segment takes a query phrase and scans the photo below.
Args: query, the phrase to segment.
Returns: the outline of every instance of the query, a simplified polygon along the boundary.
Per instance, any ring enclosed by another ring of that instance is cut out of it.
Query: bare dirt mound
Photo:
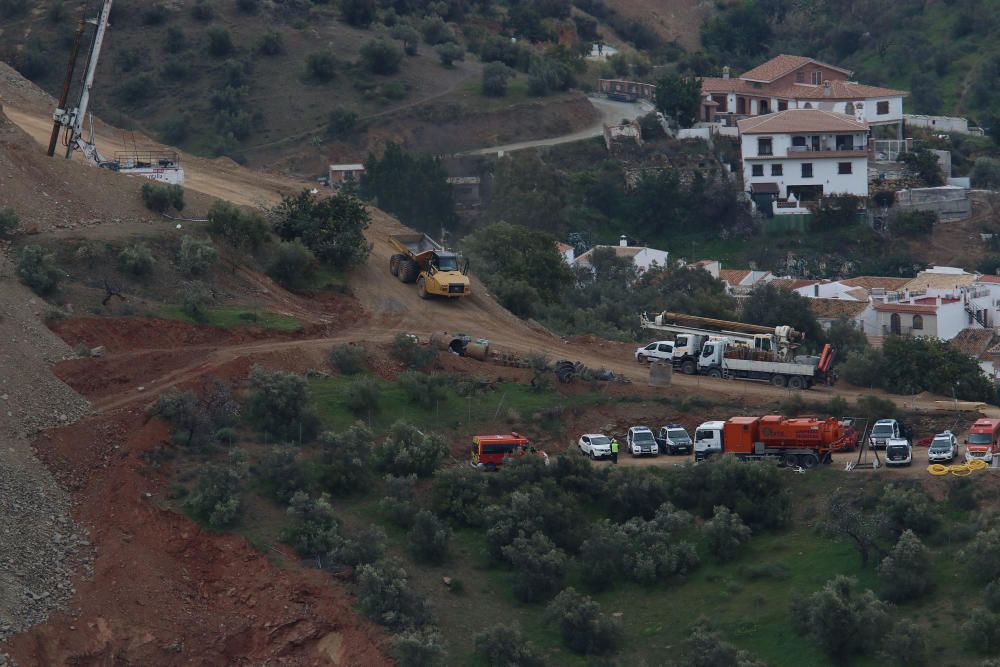
[[[607,4],[624,16],[638,20],[649,27],[666,40],[675,41],[690,51],[696,50],[700,45],[699,31],[708,13],[707,4],[698,0],[608,0]]]
[[[147,423],[139,410],[91,420],[66,428],[48,431],[35,442],[36,450],[62,484],[75,492],[77,519],[92,526],[98,547],[93,578],[79,581],[75,611],[54,616],[47,623],[10,641],[7,650],[22,665],[109,664],[158,665],[223,664],[342,665],[390,665],[379,647],[385,640],[379,628],[355,615],[350,597],[331,583],[328,573],[302,569],[290,558],[286,569],[278,568],[240,537],[207,533],[184,517],[158,506],[165,479],[143,462],[142,455],[169,437],[164,424],[154,421]]]

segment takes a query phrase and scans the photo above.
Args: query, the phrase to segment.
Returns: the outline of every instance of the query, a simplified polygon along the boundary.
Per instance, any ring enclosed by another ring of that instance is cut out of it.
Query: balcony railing
[[[816,152],[820,153],[825,152],[867,152],[867,146],[841,146],[837,147],[823,146],[819,148],[815,148],[810,146],[790,146],[788,149],[788,153]]]

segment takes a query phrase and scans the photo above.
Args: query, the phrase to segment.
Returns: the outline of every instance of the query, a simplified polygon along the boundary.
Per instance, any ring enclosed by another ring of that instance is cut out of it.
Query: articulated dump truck
[[[425,234],[413,233],[390,235],[388,240],[397,252],[391,256],[389,271],[403,283],[416,283],[420,297],[426,299],[436,296],[451,297],[460,297],[469,295],[471,291],[467,262],[460,268],[457,253],[445,250],[442,246]]]

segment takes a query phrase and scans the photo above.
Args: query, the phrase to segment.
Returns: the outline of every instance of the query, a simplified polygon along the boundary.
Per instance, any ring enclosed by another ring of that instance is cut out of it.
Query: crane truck
[[[640,316],[640,327],[675,333],[673,367],[686,374],[698,373],[718,378],[751,380],[767,382],[779,387],[806,389],[818,383],[833,384],[836,378],[832,370],[834,351],[829,345],[825,346],[820,356],[794,355],[804,335],[789,326],[769,327],[667,312],[663,312],[650,320],[645,313]]]
[[[425,234],[413,233],[389,235],[389,242],[397,252],[390,257],[390,273],[404,283],[416,282],[420,297],[426,299],[433,296],[456,297],[468,296],[471,291],[467,262],[460,268],[458,255],[449,251]]]
[[[101,153],[96,146],[93,113],[89,111],[90,99],[103,42],[107,31],[113,0],[104,0],[99,16],[91,21],[80,20],[76,29],[69,62],[58,105],[53,114],[53,126],[47,153],[49,157],[54,156],[62,132],[66,158],[71,159],[74,150],[78,150],[91,165],[129,175],[139,176],[169,184],[182,185],[184,181],[184,172],[180,165],[177,153],[172,151],[120,151],[109,157]],[[67,108],[75,68],[87,22],[96,26],[91,43],[86,70],[76,106],[72,108]],[[84,121],[89,123],[88,135],[84,135]]]
[[[696,429],[694,447],[695,461],[701,461],[715,455],[728,454],[747,460],[775,459],[787,466],[798,466],[808,469],[820,463],[830,463],[832,452],[847,450],[855,445],[858,436],[853,426],[833,418],[821,419],[805,417],[799,418],[788,418],[773,415],[761,417],[733,417],[725,421],[711,421],[703,423]]]

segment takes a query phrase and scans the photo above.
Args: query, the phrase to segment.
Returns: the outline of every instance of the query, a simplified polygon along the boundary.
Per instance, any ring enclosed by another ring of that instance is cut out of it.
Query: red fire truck
[[[543,457],[548,465],[548,458],[546,453],[535,449],[527,438],[514,432],[508,434],[478,435],[473,437],[471,449],[471,459],[470,464],[475,468],[487,471],[496,471],[507,458],[532,454]]]

